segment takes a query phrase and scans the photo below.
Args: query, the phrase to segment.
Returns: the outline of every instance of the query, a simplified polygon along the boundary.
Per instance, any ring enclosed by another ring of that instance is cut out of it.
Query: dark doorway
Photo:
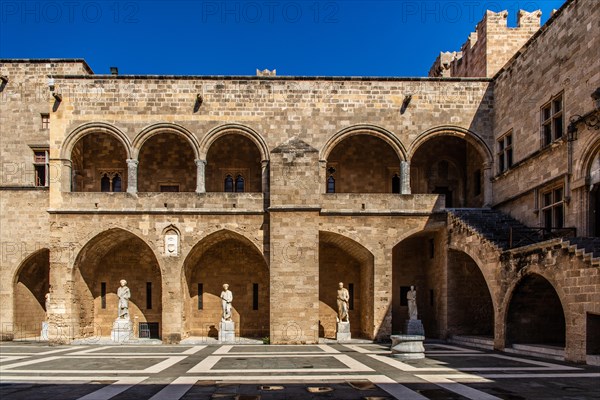
[[[445,195],[445,207],[448,208],[452,208],[453,206],[452,191],[447,187],[436,186],[434,190],[433,189],[433,194],[441,194]]]

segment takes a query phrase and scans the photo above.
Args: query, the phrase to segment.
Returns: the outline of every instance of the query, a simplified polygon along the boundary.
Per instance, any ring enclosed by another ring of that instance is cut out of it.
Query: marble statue
[[[349,322],[349,316],[348,312],[349,308],[349,293],[347,289],[343,287],[343,283],[339,281],[337,293],[338,317],[338,322]]]
[[[417,314],[416,295],[416,291],[414,287],[415,286],[411,286],[409,291],[407,293],[408,306],[409,314],[409,318],[412,320],[417,320]]]
[[[231,309],[231,305],[233,298],[232,292],[229,289],[229,285],[224,283],[223,290],[220,296],[222,303],[222,310],[223,312],[222,317],[222,321],[231,321],[232,315]]]
[[[130,289],[126,286],[127,284],[126,280],[122,279],[124,280],[120,280],[120,286],[117,291],[117,295],[119,299],[118,304],[118,318],[121,319],[129,320],[130,318],[128,306],[129,298],[130,300],[131,294]]]
[[[45,307],[46,315],[48,315],[49,308],[50,304],[50,293],[46,293],[45,296]]]

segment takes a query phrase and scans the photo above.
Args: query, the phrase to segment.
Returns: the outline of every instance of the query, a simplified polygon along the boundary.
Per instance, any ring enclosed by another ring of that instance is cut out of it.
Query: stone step
[[[472,347],[484,349],[489,350],[493,350],[493,338],[489,337],[473,336],[453,335],[449,340],[450,343]]]
[[[564,361],[564,348],[554,346],[534,344],[513,344],[512,347],[506,347],[504,351],[509,353],[532,356],[542,358]]]

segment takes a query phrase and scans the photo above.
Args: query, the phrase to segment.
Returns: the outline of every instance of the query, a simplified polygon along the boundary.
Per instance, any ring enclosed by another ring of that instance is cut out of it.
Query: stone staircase
[[[552,236],[540,229],[532,228],[526,226],[510,216],[499,211],[490,209],[448,209],[447,211],[454,222],[463,224],[503,251],[514,248],[532,245],[550,240],[559,240],[562,246],[584,258],[588,259],[593,265],[600,265],[600,238],[584,237]]]

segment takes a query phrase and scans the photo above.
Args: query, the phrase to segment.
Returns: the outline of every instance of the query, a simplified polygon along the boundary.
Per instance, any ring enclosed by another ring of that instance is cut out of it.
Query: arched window
[[[335,193],[335,179],[333,176],[329,176],[328,180],[327,181],[327,193]]]
[[[106,172],[102,177],[101,180],[101,192],[110,192],[110,178]]]
[[[244,178],[240,175],[239,174],[236,178],[235,185],[235,191],[238,192],[244,192]]]
[[[394,174],[394,175],[392,178],[392,193],[395,193],[399,194],[400,192],[400,176],[399,178],[398,174]]]
[[[233,187],[234,182],[233,179],[231,175],[227,175],[225,179],[224,186],[224,191],[227,192],[234,192],[234,185]]]
[[[121,192],[122,190],[122,183],[120,175],[118,173],[113,177],[112,182],[112,191],[115,192]]]

